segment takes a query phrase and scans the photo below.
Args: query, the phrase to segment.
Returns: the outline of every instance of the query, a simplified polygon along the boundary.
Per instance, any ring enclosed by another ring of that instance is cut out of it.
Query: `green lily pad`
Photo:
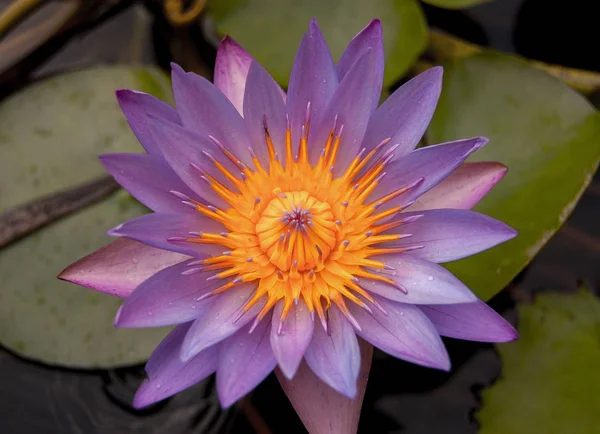
[[[110,239],[104,232],[124,220],[138,216],[148,211],[122,190],[105,200],[57,222],[0,251],[0,343],[23,356],[50,363],[78,367],[101,367],[131,364],[145,360],[153,348],[165,334],[165,330],[123,330],[114,328],[112,322],[121,300],[59,280],[55,277],[64,267],[108,243]],[[153,93],[162,98],[169,98],[169,82],[162,72],[152,68],[106,67],[61,75],[36,83],[0,104],[0,214],[12,207],[35,199],[107,175],[97,158],[99,154],[111,152],[140,152],[141,148],[128,126],[117,104],[114,92],[116,88],[133,88]]]
[[[380,18],[383,24],[384,33],[385,65],[384,85],[390,85],[400,78],[411,66],[425,47],[427,32],[426,23],[420,6],[416,0],[374,0],[366,2],[361,0],[308,0],[300,2],[295,0],[215,0],[208,3],[207,8],[214,20],[218,33],[229,34],[259,61],[281,85],[287,86],[296,50],[311,18],[316,17],[331,50],[333,58],[337,61],[352,38],[374,18]]]
[[[508,174],[474,209],[499,219],[519,230],[519,235],[513,240],[480,254],[449,264],[448,268],[466,283],[483,299],[488,299],[508,284],[538,252],[568,217],[594,174],[600,158],[600,115],[583,97],[558,80],[511,57],[494,53],[483,53],[446,65],[443,92],[435,115],[427,133],[428,144],[480,135],[489,137],[490,141],[483,149],[475,153],[469,161],[500,161],[509,167]]]
[[[422,1],[431,5],[443,8],[450,9],[455,9],[466,8],[474,6],[480,4],[489,2],[494,0],[422,0]]]
[[[483,407],[478,416],[482,434],[510,433],[585,434],[597,432],[600,421],[598,409],[598,391],[600,387],[600,348],[598,344],[600,325],[600,300],[587,290],[581,290],[575,295],[550,293],[538,295],[534,305],[519,305],[519,325],[520,339],[515,342],[498,346],[504,365],[502,377],[495,385],[483,392]]]

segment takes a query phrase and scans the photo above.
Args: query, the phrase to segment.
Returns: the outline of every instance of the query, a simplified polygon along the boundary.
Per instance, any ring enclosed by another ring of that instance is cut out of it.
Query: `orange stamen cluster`
[[[307,140],[309,124],[308,120],[303,127],[297,156],[293,155],[291,127],[286,128],[286,149],[284,161],[277,155],[265,121],[265,144],[268,150],[269,162],[266,168],[253,153],[254,170],[243,164],[227,150],[223,152],[240,169],[241,179],[228,172],[216,159],[211,159],[223,175],[235,187],[231,189],[206,173],[201,174],[213,190],[231,206],[225,210],[195,202],[187,203],[204,215],[222,223],[228,232],[219,233],[192,233],[184,241],[224,246],[223,254],[194,262],[199,271],[214,270],[216,278],[223,279],[224,284],[210,294],[218,294],[244,282],[256,282],[258,287],[243,308],[244,313],[261,300],[267,300],[257,316],[258,323],[281,299],[284,303],[281,318],[282,323],[294,303],[302,298],[312,314],[316,313],[325,328],[327,310],[333,302],[355,326],[359,327],[347,308],[347,300],[369,311],[368,303],[378,306],[372,296],[359,285],[359,277],[388,283],[404,290],[388,277],[372,272],[392,268],[370,257],[390,253],[396,253],[420,247],[382,247],[377,245],[411,235],[388,234],[391,230],[409,221],[390,218],[404,209],[399,205],[377,213],[379,206],[399,196],[417,184],[420,180],[373,202],[367,200],[384,175],[383,169],[393,156],[393,148],[376,158],[388,139],[364,156],[364,151],[356,156],[342,175],[334,179],[331,168],[335,164],[342,140],[343,125],[337,129],[335,121],[320,157],[314,165],[309,163]]]

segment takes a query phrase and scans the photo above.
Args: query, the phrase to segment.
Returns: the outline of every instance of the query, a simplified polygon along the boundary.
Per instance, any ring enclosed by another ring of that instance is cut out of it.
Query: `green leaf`
[[[384,85],[390,85],[400,78],[410,67],[425,47],[427,31],[424,17],[420,7],[416,0],[374,0],[367,2],[360,0],[307,0],[302,2],[294,0],[212,0],[208,4],[207,8],[214,19],[217,31],[222,34],[228,34],[238,42],[266,68],[280,84],[286,87],[298,46],[311,18],[316,17],[332,52],[333,59],[337,61],[352,38],[374,18],[379,18],[383,22],[386,69],[385,67]]]
[[[78,367],[100,367],[130,364],[143,361],[164,335],[166,330],[126,330],[114,328],[112,322],[121,300],[58,280],[56,276],[64,267],[111,241],[105,231],[123,221],[148,212],[125,192],[120,192],[102,202],[61,220],[0,251],[0,341],[6,347],[27,357],[50,363]],[[160,71],[148,68],[108,67],[56,76],[33,85],[0,104],[0,213],[12,207],[35,199],[107,175],[97,158],[99,154],[114,152],[140,152],[141,148],[129,128],[113,94],[116,88],[131,88],[151,92],[162,98],[168,98],[169,81]]]
[[[490,142],[468,161],[500,161],[509,167],[508,174],[474,209],[499,219],[516,228],[520,233],[515,239],[483,253],[449,264],[448,268],[466,283],[483,299],[491,297],[510,282],[536,254],[568,217],[596,170],[600,156],[600,115],[583,97],[558,80],[511,57],[492,53],[484,53],[446,65],[444,89],[435,115],[427,135],[428,143],[437,143],[462,138],[482,135],[490,138]]]
[[[426,3],[435,6],[448,9],[458,9],[471,7],[480,4],[489,2],[494,0],[422,0]]]
[[[519,305],[519,323],[520,339],[513,343],[497,345],[503,361],[503,377],[492,387],[483,392],[483,409],[478,415],[482,434],[526,434],[533,433],[556,434],[584,434],[597,432],[600,421],[598,409],[598,391],[600,387],[600,348],[598,344],[600,325],[600,300],[587,290],[581,290],[575,295],[550,293],[538,294],[534,305]]]

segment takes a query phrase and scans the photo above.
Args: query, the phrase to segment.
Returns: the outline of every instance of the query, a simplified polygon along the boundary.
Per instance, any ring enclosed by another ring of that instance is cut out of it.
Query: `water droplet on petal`
[[[156,384],[156,388],[159,389],[163,386],[160,384]]]
[[[430,281],[433,281],[434,280],[433,276],[429,276],[427,279]]]
[[[404,316],[404,312],[402,310],[400,313],[400,316]]]
[[[132,262],[135,264],[137,264],[139,262],[138,259],[134,258],[132,258]]]

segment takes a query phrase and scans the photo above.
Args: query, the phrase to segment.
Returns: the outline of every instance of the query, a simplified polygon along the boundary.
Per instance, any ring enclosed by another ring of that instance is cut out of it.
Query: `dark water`
[[[223,413],[218,407],[212,380],[205,382],[147,410],[135,411],[129,404],[144,375],[142,366],[113,370],[82,371],[54,368],[24,360],[0,348],[0,432],[10,434],[70,434],[171,433],[301,433],[305,432],[274,377],[270,377],[236,407]],[[359,433],[474,433],[478,430],[472,414],[481,406],[479,391],[493,383],[501,373],[501,361],[492,345],[446,339],[453,366],[453,373],[438,372],[400,361],[376,352],[366,395]],[[32,55],[15,70],[0,72],[0,95],[6,95],[25,84],[26,72],[35,78],[70,68],[130,60],[165,65],[172,59],[184,64],[197,64],[200,58],[214,56],[209,45],[199,39],[201,33],[197,28],[184,35],[171,31],[162,19],[156,20],[139,8],[122,10],[106,8],[96,22],[85,22]],[[555,63],[598,70],[598,56],[590,56],[593,27],[580,24],[593,15],[588,2],[578,1],[555,6],[544,0],[500,0],[461,13],[425,7],[431,24],[477,43]],[[550,286],[556,290],[572,291],[583,281],[596,288],[599,281],[600,245],[600,180],[598,175],[565,225],[523,273],[505,290],[489,303],[513,322],[517,322],[513,299]],[[132,37],[133,28],[144,37],[134,51],[123,53],[118,42]]]

